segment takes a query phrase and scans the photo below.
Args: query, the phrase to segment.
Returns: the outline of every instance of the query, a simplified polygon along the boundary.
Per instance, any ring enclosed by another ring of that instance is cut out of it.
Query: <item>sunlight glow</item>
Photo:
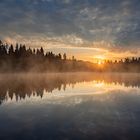
[[[102,64],[101,61],[98,61],[98,65],[101,65]]]
[[[104,64],[105,58],[104,56],[96,55],[98,56],[94,56],[94,59],[97,64],[100,65]]]

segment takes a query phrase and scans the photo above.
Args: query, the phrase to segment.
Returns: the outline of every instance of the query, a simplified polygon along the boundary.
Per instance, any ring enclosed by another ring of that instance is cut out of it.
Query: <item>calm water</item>
[[[140,139],[140,75],[136,74],[124,74],[126,73],[118,74],[117,73],[111,74],[89,73],[68,73],[66,74],[48,74],[34,75],[26,74],[0,75],[0,140],[62,140],[77,140],[82,139],[87,140],[98,139],[113,140],[117,139],[126,140],[131,139],[133,140]]]

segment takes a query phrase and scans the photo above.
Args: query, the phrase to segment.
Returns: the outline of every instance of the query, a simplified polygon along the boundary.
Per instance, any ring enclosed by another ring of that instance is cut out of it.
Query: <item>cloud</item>
[[[140,0],[105,0],[63,0],[20,0],[0,0],[0,38],[14,42],[24,42],[28,44],[32,43],[36,45],[49,43],[54,44],[65,44],[65,46],[82,47],[104,48],[117,51],[125,50],[133,51],[135,47],[135,49],[139,50],[140,42],[140,9],[139,11],[140,4]]]

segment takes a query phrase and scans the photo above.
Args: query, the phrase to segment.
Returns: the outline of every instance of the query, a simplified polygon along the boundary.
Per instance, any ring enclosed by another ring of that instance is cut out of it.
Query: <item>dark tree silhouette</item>
[[[73,55],[71,59],[68,59],[66,53],[62,54],[55,54],[52,52],[45,52],[43,48],[43,47],[36,49],[27,48],[25,45],[20,44],[16,44],[16,46],[5,44],[0,40],[0,72],[57,72],[76,71],[87,71],[112,72],[140,72],[140,57],[136,58],[136,57],[122,59],[118,61],[118,60],[113,61],[109,60],[105,60],[103,65],[105,66],[103,67],[99,67],[98,64],[93,63],[79,60],[76,60],[74,56]]]

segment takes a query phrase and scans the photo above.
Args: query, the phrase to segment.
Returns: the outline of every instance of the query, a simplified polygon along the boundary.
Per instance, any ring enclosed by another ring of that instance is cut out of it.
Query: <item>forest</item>
[[[1,73],[10,72],[40,72],[44,73],[47,72],[74,72],[83,71],[104,72],[140,72],[140,57],[125,58],[120,60],[110,61],[112,60],[105,60],[100,66],[96,63],[88,62],[89,61],[77,60],[73,55],[71,59],[67,57],[66,53],[62,54],[55,54],[52,52],[45,52],[43,48],[31,49],[31,48],[21,44],[16,44],[15,46],[6,44],[1,41],[0,42],[0,71]]]

